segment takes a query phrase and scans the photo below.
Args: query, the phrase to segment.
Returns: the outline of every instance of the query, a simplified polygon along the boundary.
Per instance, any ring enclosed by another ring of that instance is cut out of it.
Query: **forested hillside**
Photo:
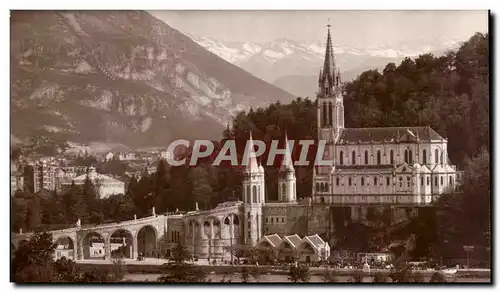
[[[464,192],[444,198],[437,213],[437,223],[431,231],[429,226],[418,224],[411,228],[432,234],[428,239],[418,238],[425,245],[433,244],[437,248],[452,250],[441,246],[443,242],[456,242],[456,249],[464,243],[487,245],[484,234],[489,231],[490,185],[489,155],[490,151],[489,66],[488,35],[478,33],[465,42],[457,52],[450,52],[443,56],[423,55],[414,60],[407,58],[398,65],[390,62],[381,73],[375,70],[367,71],[351,82],[344,84],[346,127],[408,126],[429,125],[448,140],[448,150],[451,162],[466,171]],[[199,202],[200,208],[210,208],[225,200],[241,198],[240,186],[242,178],[240,169],[222,166],[216,167],[211,165],[212,156],[195,167],[170,167],[161,161],[155,176],[144,175],[139,181],[131,180],[126,196],[102,200],[88,199],[88,188],[79,194],[75,189],[71,194],[43,197],[17,193],[13,200],[13,228],[28,230],[48,224],[61,223],[75,223],[76,215],[46,215],[62,208],[55,208],[63,203],[67,209],[77,203],[81,205],[75,214],[80,214],[84,223],[97,223],[107,220],[121,220],[150,214],[153,205],[157,213],[178,210],[193,210],[195,202]],[[285,129],[290,139],[314,139],[316,135],[316,103],[310,98],[299,98],[289,104],[276,103],[266,107],[239,114],[234,120],[232,126],[223,133],[223,139],[217,142],[217,148],[227,139],[235,139],[241,151],[251,129],[254,139],[262,140],[283,139]],[[299,198],[310,196],[312,175],[311,166],[297,168],[297,194]],[[277,200],[277,187],[276,183],[277,167],[267,166],[266,171],[267,200]],[[299,149],[294,149],[294,156],[298,157]],[[430,251],[421,251],[426,255]]]

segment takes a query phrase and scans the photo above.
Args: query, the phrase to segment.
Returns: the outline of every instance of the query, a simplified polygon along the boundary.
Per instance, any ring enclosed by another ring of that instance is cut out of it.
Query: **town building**
[[[22,191],[24,188],[24,177],[23,168],[15,163],[11,162],[11,171],[10,175],[11,179],[11,196],[13,196],[14,195],[16,191]]]
[[[92,166],[88,168],[88,172],[79,176],[75,177],[70,181],[69,180],[62,183],[63,191],[68,191],[73,183],[77,186],[83,186],[88,178],[92,184],[95,188],[100,198],[106,198],[112,195],[121,195],[125,194],[125,183],[109,176],[97,173],[95,167]]]

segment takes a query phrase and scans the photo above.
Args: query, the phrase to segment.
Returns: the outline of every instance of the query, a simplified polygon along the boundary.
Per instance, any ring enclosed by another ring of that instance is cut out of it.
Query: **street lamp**
[[[463,246],[464,251],[467,253],[467,269],[470,269],[470,252],[474,250],[474,246]]]

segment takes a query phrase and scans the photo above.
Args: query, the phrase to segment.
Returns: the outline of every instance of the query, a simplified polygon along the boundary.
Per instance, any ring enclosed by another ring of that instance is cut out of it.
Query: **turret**
[[[293,165],[292,154],[286,132],[285,135],[285,151],[280,168],[278,182],[278,196],[280,202],[292,202],[296,201],[296,184],[295,171]]]

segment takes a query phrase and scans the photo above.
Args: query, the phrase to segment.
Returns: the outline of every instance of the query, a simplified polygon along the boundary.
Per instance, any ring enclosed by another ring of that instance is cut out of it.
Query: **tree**
[[[55,272],[53,266],[53,253],[56,245],[53,243],[52,234],[45,232],[43,233],[35,233],[26,244],[20,245],[14,254],[14,257],[12,261],[12,269],[14,277],[14,281],[17,283],[34,282],[53,282],[55,276]]]
[[[445,277],[442,273],[438,272],[434,272],[436,273],[433,273],[430,280],[428,281],[431,283],[445,283],[447,282]]]
[[[26,225],[29,231],[30,230],[34,230],[40,226],[42,222],[41,219],[41,210],[40,203],[39,199],[35,198],[28,203],[26,218]]]
[[[207,273],[202,267],[196,266],[185,261],[191,260],[191,256],[186,247],[182,244],[178,244],[173,251],[172,259],[173,261],[166,264],[162,265],[162,276],[158,278],[158,282],[169,283],[192,283],[207,282]]]
[[[246,265],[244,266],[243,266],[240,272],[240,276],[242,284],[243,283],[248,283],[251,277],[257,282],[259,281],[260,275],[258,268],[252,266],[252,268]]]
[[[188,179],[192,189],[192,193],[194,196],[194,200],[199,202],[203,204],[204,209],[208,209],[210,206],[211,197],[213,193],[208,174],[204,168],[199,166],[200,167],[191,168],[189,174],[189,179]]]
[[[87,212],[82,195],[78,187],[73,182],[69,190],[69,192],[64,195],[63,202],[64,207],[66,211],[66,222],[75,223],[79,219],[83,220],[83,218],[87,217]]]
[[[338,278],[333,271],[328,268],[327,267],[324,271],[323,277],[323,281],[327,283],[336,282],[338,282]]]
[[[288,276],[289,276],[288,279],[292,282],[296,283],[297,282],[308,282],[310,277],[309,270],[310,269],[306,266],[300,265],[290,265]]]
[[[387,275],[381,272],[376,272],[374,275],[373,282],[380,283],[386,283],[388,279]]]

